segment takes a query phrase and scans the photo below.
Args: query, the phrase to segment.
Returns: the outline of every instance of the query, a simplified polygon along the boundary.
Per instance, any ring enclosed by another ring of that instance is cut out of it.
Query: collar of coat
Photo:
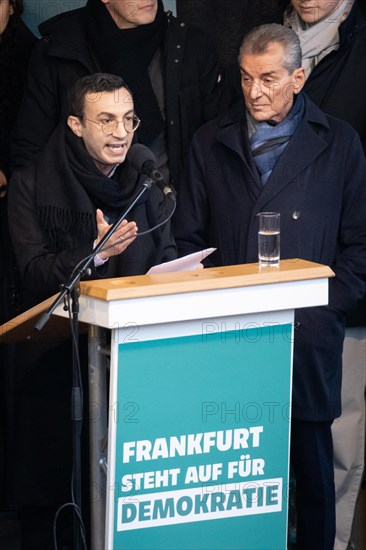
[[[240,150],[242,150],[242,133],[241,128],[245,128],[245,135],[247,135],[247,124],[245,114],[245,107],[244,100],[240,98],[233,106],[218,122],[218,140],[236,151],[238,148],[238,142],[240,142]],[[304,120],[311,125],[320,126],[329,129],[329,123],[327,117],[307,96],[304,92],[302,92],[305,102]]]
[[[253,159],[250,149],[245,112],[245,108],[243,100],[234,105],[230,111],[222,118],[218,122],[216,129],[216,139],[224,146],[239,156],[252,175],[253,187],[257,188],[257,194],[261,193],[257,207],[261,208],[304,170],[308,168],[323,152],[329,146],[330,138],[330,125],[328,117],[302,92],[305,100],[305,109],[303,121],[299,125],[284,152],[279,159],[264,189],[258,183],[258,176],[255,172]]]

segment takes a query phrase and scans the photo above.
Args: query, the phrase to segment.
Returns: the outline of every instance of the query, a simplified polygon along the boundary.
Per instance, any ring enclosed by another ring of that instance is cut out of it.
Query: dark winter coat
[[[300,258],[329,265],[337,276],[330,280],[329,306],[296,310],[294,362],[293,417],[312,421],[332,419],[340,414],[341,358],[344,333],[344,315],[365,292],[366,269],[366,163],[358,136],[350,126],[342,121],[325,115],[305,96],[305,115],[275,167],[265,187],[262,187],[249,147],[243,102],[230,111],[223,119],[209,123],[197,132],[192,144],[186,183],[182,188],[175,226],[179,255],[210,247],[217,247],[216,256],[210,256],[215,266],[257,262],[257,213],[261,211],[277,211],[281,213],[281,258]]]
[[[57,16],[43,23],[39,27],[42,39],[33,53],[30,65],[30,73],[25,95],[19,114],[12,150],[14,168],[19,168],[28,164],[35,159],[59,121],[68,116],[68,91],[73,83],[79,78],[92,73],[104,71],[98,60],[98,53],[93,48],[86,35],[85,8],[81,8]],[[169,165],[172,182],[178,182],[185,155],[194,132],[204,123],[217,115],[222,92],[222,85],[218,62],[212,44],[203,33],[176,20],[171,14],[167,13],[167,31],[165,36],[163,77],[165,88],[165,107]]]

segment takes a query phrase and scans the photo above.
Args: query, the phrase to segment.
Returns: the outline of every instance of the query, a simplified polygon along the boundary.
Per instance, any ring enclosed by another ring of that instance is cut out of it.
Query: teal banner
[[[122,344],[118,345],[118,361],[117,402],[112,406],[116,432],[113,521],[113,549],[199,550],[229,549],[262,550],[286,548],[291,374],[291,330],[289,324],[225,332],[206,332],[201,335]]]

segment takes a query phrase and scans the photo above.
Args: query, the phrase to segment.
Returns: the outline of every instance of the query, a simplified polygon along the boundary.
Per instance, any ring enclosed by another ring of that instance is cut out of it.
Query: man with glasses
[[[31,299],[26,302],[27,307],[57,292],[60,284],[67,281],[74,267],[85,257],[92,253],[93,249],[125,208],[141,185],[141,176],[126,162],[126,156],[141,120],[135,115],[132,96],[121,77],[102,73],[98,73],[78,80],[71,90],[70,114],[67,119],[67,125],[61,123],[54,132],[36,164],[15,174],[12,180],[9,201],[11,215],[10,229],[16,257],[25,288]],[[154,264],[173,259],[175,255],[175,245],[171,236],[169,224],[136,240],[137,230],[141,232],[159,223],[164,217],[163,195],[156,187],[147,192],[129,214],[131,222],[124,221],[110,240],[114,246],[101,252],[95,261],[95,270],[103,266],[103,276],[107,277],[143,274]],[[93,272],[91,277],[101,277],[100,273]]]

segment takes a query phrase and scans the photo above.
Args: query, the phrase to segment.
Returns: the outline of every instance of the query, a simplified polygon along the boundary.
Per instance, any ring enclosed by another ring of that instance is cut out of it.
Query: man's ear
[[[76,135],[79,137],[82,137],[82,124],[79,118],[75,116],[71,115],[70,115],[67,120],[68,125],[74,133]]]
[[[13,15],[15,10],[14,9],[14,2],[11,0],[9,3],[9,15]]]
[[[294,93],[297,94],[301,91],[305,83],[306,78],[304,69],[302,68],[303,67],[295,69],[294,73],[295,84],[294,89]]]

